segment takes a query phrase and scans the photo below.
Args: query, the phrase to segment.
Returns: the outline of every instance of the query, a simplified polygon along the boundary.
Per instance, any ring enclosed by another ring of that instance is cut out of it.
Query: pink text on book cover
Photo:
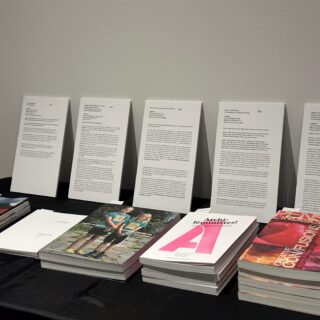
[[[208,254],[212,253],[217,239],[219,235],[223,225],[223,223],[218,223],[213,225],[211,224],[202,223],[188,231],[174,240],[159,249],[165,251],[169,251],[173,252],[180,248],[186,248],[195,249],[195,253]],[[199,241],[192,241],[201,234],[201,237]]]

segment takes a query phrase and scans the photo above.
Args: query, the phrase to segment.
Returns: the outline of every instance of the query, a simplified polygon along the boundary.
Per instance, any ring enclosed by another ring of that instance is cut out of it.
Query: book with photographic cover
[[[140,267],[138,263],[139,256],[156,240],[180,219],[180,214],[172,212],[148,209],[122,205],[110,204],[104,204],[79,223],[41,250],[40,257],[43,267],[47,267],[59,270],[108,278],[124,280]]]
[[[244,253],[238,263],[240,270],[255,272],[272,276],[304,281],[308,281],[320,284],[320,215],[314,213],[280,210],[276,214],[254,240],[250,247]]]

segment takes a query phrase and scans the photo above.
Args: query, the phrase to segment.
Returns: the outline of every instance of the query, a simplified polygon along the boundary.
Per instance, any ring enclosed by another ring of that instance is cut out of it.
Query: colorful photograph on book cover
[[[261,244],[284,247],[286,246],[291,247],[295,246],[303,234],[308,230],[309,226],[306,224],[288,222],[276,221],[272,221],[264,227],[264,228],[254,240],[254,243]]]
[[[296,269],[312,271],[320,271],[320,224],[317,223],[319,216],[314,214],[309,214],[294,212],[280,212],[271,220],[254,240],[252,245],[243,255],[240,259],[250,262],[268,265],[290,269]]]
[[[0,215],[5,212],[14,207],[25,200],[27,199],[25,198],[12,198],[0,197]]]
[[[110,263],[121,264],[142,248],[169,223],[176,217],[176,213],[127,206],[111,205],[107,204],[102,206],[89,216],[64,234],[49,245],[48,250],[76,257],[97,260]]]

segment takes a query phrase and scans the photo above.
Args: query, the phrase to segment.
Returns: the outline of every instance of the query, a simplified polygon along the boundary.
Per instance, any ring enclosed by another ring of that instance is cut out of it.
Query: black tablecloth
[[[237,318],[266,320],[275,319],[317,319],[318,317],[257,304],[242,302],[237,299],[237,280],[235,276],[219,296],[213,296],[149,284],[142,282],[140,272],[137,273],[126,282],[108,280],[49,270],[42,269],[38,260],[22,257],[0,254],[0,313],[3,320],[3,315],[23,319],[77,319],[81,320],[136,319],[142,320],[147,319],[195,319],[233,319]],[[28,195],[33,210],[40,208],[51,209],[62,212],[69,212],[83,214],[89,214],[102,204],[92,202],[72,200],[67,198],[67,184],[60,184],[57,198]],[[0,179],[0,192],[4,196],[21,196],[21,194],[9,193],[11,178]],[[122,191],[120,198],[130,205],[132,201],[132,191]],[[194,199],[192,208],[209,206],[209,200]]]

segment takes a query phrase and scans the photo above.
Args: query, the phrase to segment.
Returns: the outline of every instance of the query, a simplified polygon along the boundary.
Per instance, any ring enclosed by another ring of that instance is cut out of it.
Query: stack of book
[[[239,288],[238,299],[311,314],[320,315],[320,238],[320,215],[312,213],[282,210],[277,213],[254,240],[252,244],[244,253],[238,261],[239,272],[238,276]]]
[[[235,273],[237,261],[240,255],[256,235],[258,226],[256,221],[256,217],[229,215],[214,213],[191,212],[187,215],[140,257],[140,261],[143,265],[142,271],[143,281],[155,284],[204,293],[214,295],[218,295]]]
[[[30,212],[30,204],[28,198],[16,198],[0,197],[0,228],[2,228],[22,217],[28,213]]]
[[[129,277],[140,267],[139,260],[139,256],[163,234],[177,222],[180,218],[180,214],[171,212],[147,209],[121,205],[111,204],[105,204],[96,210],[86,218],[42,249],[39,253],[42,267],[62,271],[119,280],[125,280]]]

